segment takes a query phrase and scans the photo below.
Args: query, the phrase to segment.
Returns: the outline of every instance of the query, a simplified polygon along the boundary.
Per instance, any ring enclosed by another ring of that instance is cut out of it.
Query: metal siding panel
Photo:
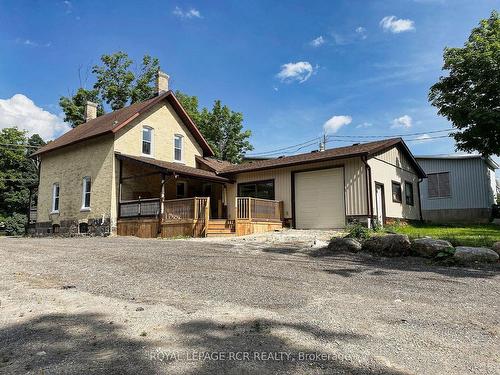
[[[427,179],[424,179],[421,187],[422,203],[422,209],[426,210],[447,209],[476,208],[490,208],[488,189],[489,180],[484,161],[480,159],[419,159],[418,161],[426,173],[450,172],[451,197],[447,198],[429,198],[427,188]]]

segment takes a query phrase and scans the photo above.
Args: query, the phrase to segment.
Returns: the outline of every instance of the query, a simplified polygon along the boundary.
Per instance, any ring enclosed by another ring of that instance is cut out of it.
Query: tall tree
[[[211,147],[214,151],[215,155],[218,159],[225,160],[235,163],[240,163],[245,153],[253,149],[253,147],[248,140],[251,135],[251,130],[243,130],[243,117],[241,113],[232,111],[226,106],[221,104],[220,100],[215,100],[212,110],[204,108],[199,112],[198,105],[198,100],[196,96],[191,96],[177,91],[176,96],[196,124]]]
[[[481,20],[479,26],[473,29],[463,48],[444,48],[444,70],[448,70],[448,76],[442,76],[437,83],[432,86],[429,93],[429,101],[438,108],[438,112],[452,122],[457,131],[452,134],[455,140],[458,149],[469,152],[476,151],[485,156],[500,155],[500,18],[497,12],[493,11],[488,19]]]
[[[92,72],[95,76],[95,83],[93,89],[89,90],[83,88],[79,88],[75,95],[65,97],[61,97],[59,103],[65,115],[65,121],[75,127],[85,122],[84,114],[86,101],[91,101],[98,104],[98,116],[104,114],[104,109],[102,103],[104,101],[114,110],[122,108],[129,104],[148,99],[154,96],[155,92],[155,80],[156,74],[159,69],[159,59],[146,55],[144,56],[138,72],[131,71],[133,62],[126,53],[120,51],[113,54],[105,55],[101,56],[102,65],[96,65],[92,68]]]
[[[0,132],[0,221],[18,221],[17,226],[23,228],[25,222],[30,188],[36,184],[38,176],[38,169],[34,161],[28,156],[45,143],[40,136],[36,134],[28,138],[25,131],[20,130],[15,127],[10,128],[4,128]]]
[[[60,97],[59,104],[65,114],[64,121],[68,122],[73,128],[85,122],[85,106],[87,101],[98,103],[97,112],[98,117],[104,113],[104,111],[102,103],[99,97],[99,93],[97,89],[87,90],[80,87],[74,95],[67,97]]]

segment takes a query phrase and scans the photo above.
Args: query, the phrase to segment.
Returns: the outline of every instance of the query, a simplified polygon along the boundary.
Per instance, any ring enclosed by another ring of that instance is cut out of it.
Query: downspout
[[[423,180],[423,178],[419,178],[417,186],[418,195],[419,209],[419,213],[420,221],[423,222],[423,217],[421,203],[420,185],[420,184]]]
[[[367,199],[367,205],[368,227],[372,226],[371,225],[371,221],[373,213],[373,209],[372,188],[372,184],[371,169],[368,163],[367,162],[367,157],[363,156],[361,159],[363,163],[365,166],[365,182],[367,187],[366,191]]]

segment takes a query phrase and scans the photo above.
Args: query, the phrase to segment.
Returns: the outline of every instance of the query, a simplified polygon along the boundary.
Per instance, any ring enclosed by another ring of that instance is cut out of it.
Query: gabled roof
[[[121,160],[127,160],[148,167],[169,173],[173,172],[177,174],[189,177],[196,178],[218,182],[230,182],[231,180],[222,176],[220,176],[213,172],[191,167],[178,163],[168,162],[146,157],[134,156],[115,152],[116,157]]]
[[[38,155],[64,147],[89,139],[106,134],[113,134],[163,100],[168,100],[174,109],[201,147],[205,155],[213,157],[214,153],[196,126],[175,96],[172,91],[168,91],[160,95],[142,102],[136,103],[129,106],[98,117],[74,128],[36,151],[33,155]]]
[[[233,166],[234,164],[230,163],[230,162],[210,157],[204,157],[196,156],[196,160],[201,163],[208,167],[210,169],[215,172],[219,172],[226,168]]]
[[[356,144],[349,146],[341,147],[330,149],[320,152],[312,152],[291,156],[272,159],[255,161],[226,167],[219,171],[220,174],[231,174],[270,169],[298,165],[307,163],[361,156],[369,158],[394,146],[400,147],[409,157],[419,177],[426,177],[425,173],[416,161],[410,151],[401,138],[391,138],[372,142]]]

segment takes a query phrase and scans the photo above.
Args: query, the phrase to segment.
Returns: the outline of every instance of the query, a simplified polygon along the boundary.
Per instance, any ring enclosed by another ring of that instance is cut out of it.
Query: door
[[[384,225],[385,207],[385,199],[384,188],[383,184],[377,183],[376,184],[376,212],[377,220],[380,225]]]
[[[343,168],[331,168],[327,169],[295,173],[294,175],[295,199],[295,226],[299,229],[322,229],[341,228],[345,226],[345,209]]]

